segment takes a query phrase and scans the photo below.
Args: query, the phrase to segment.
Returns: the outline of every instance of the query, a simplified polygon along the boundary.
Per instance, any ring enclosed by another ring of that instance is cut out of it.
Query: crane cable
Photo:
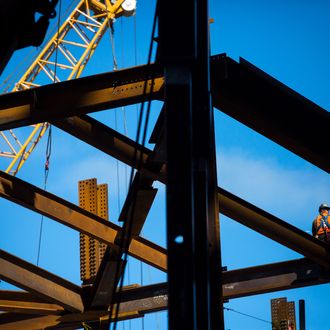
[[[274,324],[270,321],[266,320],[256,317],[252,315],[240,312],[231,308],[223,307],[223,309],[229,311],[237,313],[241,315],[246,316],[260,321],[270,324]]]
[[[46,149],[46,159],[44,171],[44,189],[46,192],[47,188],[47,184],[49,171],[49,163],[51,154],[52,144],[52,128],[50,124],[49,126],[48,135]],[[42,214],[41,219],[39,234],[38,250],[37,257],[37,267],[39,264],[40,254],[41,248],[41,244],[43,229],[44,216]]]
[[[107,18],[107,23],[109,31],[111,48],[112,48],[113,64],[114,71],[116,71],[118,68],[118,64],[115,53],[114,33],[113,21],[115,20],[111,19],[111,24],[109,18]],[[107,15],[109,15],[109,11],[108,6],[106,1],[105,0],[106,8]]]
[[[123,17],[120,17],[121,28],[120,32],[121,46],[121,67],[125,68],[124,53],[124,28]],[[126,115],[126,108],[127,107],[123,106],[121,107],[123,114],[123,128],[124,134],[127,138],[128,136],[127,124]],[[126,164],[124,164],[125,185],[125,193],[127,197],[128,191],[128,169]],[[132,282],[130,280],[131,278],[130,263],[128,259],[127,264],[127,283],[128,285]],[[131,320],[128,320],[129,324],[128,326],[129,330],[131,330]],[[122,323],[123,326],[123,330],[125,330],[125,322]],[[134,16],[134,20],[136,18],[135,14]],[[136,62],[135,65],[136,67]]]
[[[46,192],[48,179],[50,164],[50,160],[52,149],[52,127],[49,123],[45,123],[46,126],[48,126],[48,135],[46,147],[46,157],[44,171],[44,189]],[[56,43],[57,47],[56,48],[54,68],[54,77],[53,84],[57,83],[56,82],[56,77],[58,57],[58,44],[59,36],[60,22],[61,16],[62,0],[60,0],[59,5],[59,10],[57,24],[57,39]],[[42,214],[41,218],[39,234],[38,248],[37,259],[37,266],[39,265],[41,246],[42,237],[43,231],[43,227],[44,217]]]
[[[132,210],[130,213],[130,218],[125,221],[122,228],[122,233],[119,245],[120,251],[123,251],[123,269],[120,273],[120,264],[118,261],[116,265],[115,279],[120,281],[117,295],[115,286],[112,297],[112,301],[108,309],[109,313],[110,326],[111,328],[111,321],[113,313],[114,301],[114,296],[118,297],[116,306],[115,315],[113,322],[113,330],[115,330],[118,322],[119,310],[122,293],[126,267],[125,266],[127,262],[129,244],[130,240],[125,238],[130,237],[132,230],[132,217],[134,214],[136,203],[136,199],[133,200]],[[136,174],[136,179],[138,182],[142,163],[142,153],[140,153],[140,157],[137,157],[137,147],[134,150],[134,163],[131,169],[130,180],[130,187],[132,187],[135,168],[137,169]],[[150,66],[151,62],[152,53],[158,15],[158,5],[156,5],[151,38],[148,56],[147,68]],[[149,97],[148,101],[148,105],[144,121],[144,127],[143,129],[141,145],[144,146],[145,144],[149,120],[151,104],[151,100]],[[142,102],[135,142],[139,144],[143,119],[144,118],[145,102]],[[144,85],[143,95],[146,95],[147,85],[147,79]],[[152,82],[151,86],[153,86]]]

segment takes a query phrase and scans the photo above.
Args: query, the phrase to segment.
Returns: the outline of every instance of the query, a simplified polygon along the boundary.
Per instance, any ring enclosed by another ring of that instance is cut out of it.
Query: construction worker
[[[330,217],[329,213],[330,207],[328,204],[324,203],[319,206],[319,215],[315,218],[313,222],[312,229],[313,236],[321,240],[330,244]]]

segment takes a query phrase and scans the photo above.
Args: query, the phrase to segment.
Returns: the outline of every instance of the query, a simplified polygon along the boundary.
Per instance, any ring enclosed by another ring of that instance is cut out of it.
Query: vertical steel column
[[[305,300],[299,300],[299,329],[302,330],[306,330],[305,319]]]
[[[182,329],[219,330],[224,329],[220,271],[221,267],[218,208],[216,186],[217,182],[216,169],[213,112],[211,107],[210,84],[208,3],[206,0],[178,1],[173,8],[168,1],[160,0],[158,9],[159,21],[159,57],[165,67],[165,95],[168,181],[167,186],[167,227],[169,306],[169,329]]]

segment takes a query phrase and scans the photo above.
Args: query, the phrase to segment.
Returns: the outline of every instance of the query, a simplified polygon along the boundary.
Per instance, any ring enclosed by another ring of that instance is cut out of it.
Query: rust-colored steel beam
[[[0,96],[0,130],[14,128],[47,121],[49,122],[54,120],[72,116],[141,102],[149,98],[158,99],[162,98],[163,77],[162,71],[155,63],[148,66],[141,66],[132,68],[63,82],[56,84],[43,86],[27,90],[6,94]]]
[[[81,288],[59,277],[36,266],[6,252],[0,249],[0,278],[16,286],[33,293],[37,296],[60,305],[69,310],[75,312],[82,312],[84,309],[83,302],[81,296]]]
[[[329,154],[323,152],[327,147],[327,129],[330,125],[330,113],[323,109],[265,73],[242,58],[239,63],[222,54],[211,57],[211,84],[213,105],[220,110],[301,157],[328,172],[330,168]],[[143,66],[60,83],[29,90],[12,93],[0,96],[0,130],[22,126],[38,122],[59,120],[64,118],[105,109],[139,102],[147,97],[151,99],[163,99],[163,77],[162,68],[153,64],[149,68],[155,78],[153,92],[148,89],[145,96],[143,92],[143,83],[148,75],[147,67]],[[299,118],[301,125],[296,125],[296,118]],[[68,122],[61,124],[67,127]]]
[[[295,260],[223,272],[223,287],[224,299],[232,299],[246,296],[297,288],[314,285],[324,284],[330,282],[330,271],[323,267],[307,259],[299,259]],[[120,313],[119,315],[120,319],[128,319],[134,317],[139,317],[146,313],[167,309],[167,283],[159,283],[151,285],[140,287],[125,288],[121,296]],[[108,313],[105,311],[90,311],[78,314],[71,314],[60,316],[47,316],[29,317],[25,315],[8,313],[0,315],[0,329],[26,329],[45,328],[53,326],[62,327],[81,327],[81,322],[98,322],[100,318],[108,318]],[[23,300],[24,296],[13,298],[13,294],[0,292],[0,299]],[[29,303],[32,299],[28,298]]]
[[[91,236],[109,245],[115,245],[115,239],[118,232],[121,231],[121,227],[118,226],[82,209],[75,205],[22,180],[0,171],[0,196],[27,208],[42,214],[50,218],[74,229]],[[149,241],[139,237],[135,237],[131,242],[129,249],[129,254],[136,258],[164,271],[166,270],[166,250],[163,248]]]
[[[327,247],[319,241],[295,227],[234,195],[218,187],[219,207],[221,213],[280,243],[325,266],[330,267],[330,259]],[[153,152],[132,141],[127,141],[128,139],[118,133],[116,136],[121,142],[120,147],[117,148],[116,153],[121,154],[120,148],[126,153],[128,148],[134,144],[135,148],[146,158]],[[157,178],[162,182],[166,184],[166,172],[162,170],[161,175],[154,173],[150,175]],[[98,142],[96,140],[94,146],[100,150],[104,149],[103,145],[107,144],[102,141]],[[130,149],[131,155],[125,154],[126,159],[133,159],[134,148]],[[94,128],[102,130],[107,128],[95,124]],[[107,154],[114,155],[109,146]],[[152,168],[149,168],[147,173],[152,172]],[[128,165],[134,166],[134,161]]]
[[[109,320],[109,312],[106,310],[97,310],[93,311],[88,311],[81,313],[73,313],[61,315],[34,316],[23,314],[6,313],[0,315],[0,330],[13,330],[22,329],[26,330],[45,329],[54,329],[52,328],[61,329],[61,328],[70,329],[81,328],[83,322],[89,325],[98,325],[101,320],[105,321]],[[126,320],[139,317],[143,317],[146,313],[156,312],[163,309],[167,302],[167,296],[158,296],[156,297],[149,297],[138,300],[122,302],[119,306],[119,311],[118,320]]]
[[[16,291],[0,290],[0,311],[6,311],[16,313],[33,314],[46,315],[59,314],[64,312],[64,308],[58,304],[50,303],[31,294],[32,293],[21,291]]]
[[[294,260],[234,270],[223,272],[223,299],[232,299],[241,297],[297,288],[308,286],[324,284],[330,282],[330,271],[308,259],[303,258]],[[128,289],[125,290],[122,295],[122,301],[134,301],[152,297],[157,298],[167,296],[168,292],[167,283],[159,283],[146,286]],[[162,308],[166,309],[165,303]]]
[[[117,244],[116,248],[108,247],[99,269],[96,279],[93,285],[93,296],[91,304],[92,307],[103,307],[105,308],[111,304],[115,283],[120,279],[124,264],[121,259],[124,252],[123,245],[121,249],[118,247],[122,245],[121,243],[128,242],[125,244],[131,244],[133,238],[138,237],[145,221],[156,194],[157,190],[152,188],[146,189],[141,189],[141,188],[136,190],[131,190],[126,201],[129,200],[129,202],[125,202],[124,207],[126,206],[129,212],[125,221],[130,221],[130,232],[126,234],[124,238],[121,239],[122,231],[118,232],[115,241]],[[133,193],[135,197],[135,201],[131,199]],[[135,189],[136,185],[133,186]]]

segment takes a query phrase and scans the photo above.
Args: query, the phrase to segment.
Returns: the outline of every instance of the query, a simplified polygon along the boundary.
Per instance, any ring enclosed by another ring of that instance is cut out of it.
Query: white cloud
[[[329,191],[330,177],[325,173],[315,168],[302,166],[298,168],[289,168],[277,161],[275,156],[266,159],[255,155],[250,154],[243,150],[237,149],[224,149],[218,152],[218,181],[220,186],[229,191],[259,207],[305,230],[309,229],[312,219],[316,216],[318,205],[323,202],[330,202],[329,197]]]

